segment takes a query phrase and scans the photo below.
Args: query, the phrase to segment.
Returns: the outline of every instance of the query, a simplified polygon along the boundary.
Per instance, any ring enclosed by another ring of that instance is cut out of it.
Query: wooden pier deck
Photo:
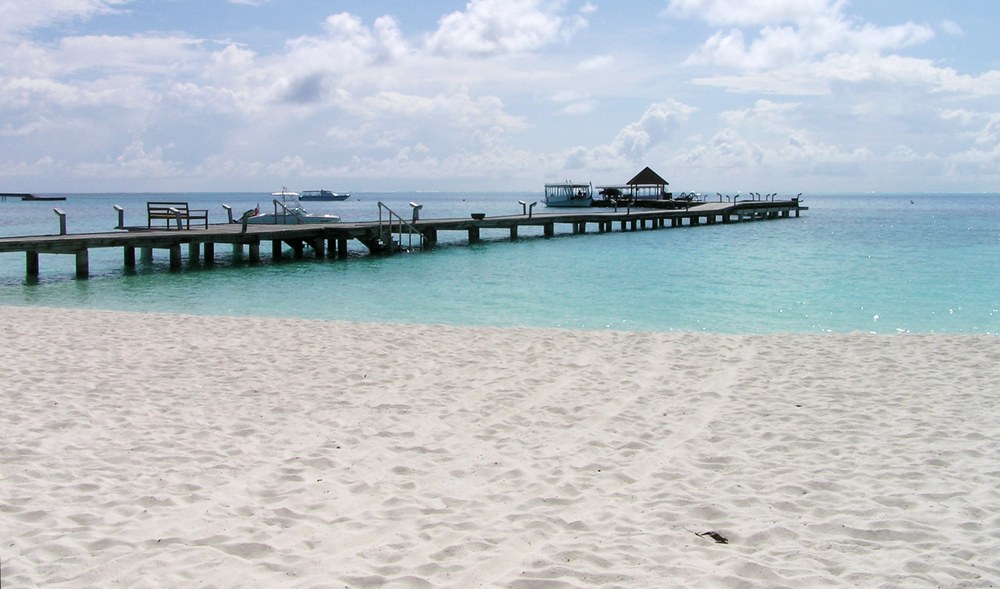
[[[295,256],[302,256],[308,246],[316,257],[347,258],[349,241],[358,240],[374,253],[388,253],[411,246],[405,240],[417,240],[416,248],[434,247],[440,233],[448,231],[466,232],[469,243],[478,242],[483,229],[505,229],[514,240],[522,227],[541,227],[545,237],[555,237],[557,225],[569,225],[573,234],[586,233],[592,227],[599,233],[612,232],[616,226],[625,231],[796,217],[806,208],[797,200],[784,201],[749,201],[734,203],[699,203],[684,209],[654,209],[633,207],[564,209],[539,213],[482,218],[422,219],[404,222],[394,221],[345,222],[329,224],[272,225],[228,223],[188,229],[149,229],[145,227],[130,227],[110,232],[0,238],[0,253],[25,253],[27,277],[36,277],[39,273],[39,254],[60,254],[76,256],[76,278],[87,278],[89,274],[89,250],[97,248],[122,248],[125,268],[135,267],[137,248],[144,259],[151,259],[154,249],[167,250],[171,270],[182,269],[183,249],[187,248],[189,262],[213,263],[217,244],[230,245],[236,253],[248,250],[250,263],[260,262],[260,244],[270,242],[273,259],[280,259],[285,244],[291,247]]]

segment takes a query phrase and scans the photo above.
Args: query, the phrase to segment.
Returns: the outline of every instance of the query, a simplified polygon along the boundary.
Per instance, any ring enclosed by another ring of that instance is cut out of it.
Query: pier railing
[[[403,248],[403,237],[406,236],[407,243],[406,250],[414,250],[414,235],[417,235],[417,248],[423,249],[424,243],[424,235],[410,222],[405,219],[382,202],[377,202],[379,214],[378,223],[378,233],[384,248],[392,249]]]
[[[294,218],[296,225],[302,222],[298,214],[294,211],[289,209],[284,202],[282,202],[277,199],[273,199],[274,209],[275,223],[277,223],[279,218],[279,206],[281,210],[281,224],[288,224],[287,218],[290,217]]]

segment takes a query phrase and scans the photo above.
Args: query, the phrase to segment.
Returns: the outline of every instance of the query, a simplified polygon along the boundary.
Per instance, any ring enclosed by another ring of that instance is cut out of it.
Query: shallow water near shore
[[[252,266],[220,245],[212,269],[187,264],[182,272],[169,272],[164,253],[130,273],[123,270],[120,249],[91,250],[91,279],[74,280],[72,256],[42,255],[38,281],[25,280],[23,254],[0,254],[0,304],[172,312],[236,316],[250,315],[379,322],[735,333],[916,332],[1000,334],[1000,194],[950,195],[928,194],[806,195],[803,203],[811,208],[796,219],[671,229],[572,235],[562,226],[554,239],[543,239],[540,230],[521,230],[520,240],[509,241],[506,231],[483,231],[483,242],[469,246],[464,233],[444,234],[435,250],[384,257],[368,256],[360,244],[352,245],[351,260],[269,260],[269,248],[263,248],[264,263]],[[112,204],[124,206],[127,224],[144,223],[144,195],[71,195],[62,203],[0,202],[0,235],[51,234],[59,228],[53,205],[67,212],[70,232],[106,231],[117,223]],[[423,217],[465,217],[474,211],[492,215],[520,213],[518,200],[537,201],[541,195],[525,193],[399,193],[354,195],[349,201],[305,203],[312,212],[333,212],[348,220],[376,219],[379,199],[407,217],[410,202],[421,203]],[[223,202],[238,212],[269,201],[270,195],[202,193],[156,197],[189,201],[193,207],[210,209],[213,223],[224,219]]]

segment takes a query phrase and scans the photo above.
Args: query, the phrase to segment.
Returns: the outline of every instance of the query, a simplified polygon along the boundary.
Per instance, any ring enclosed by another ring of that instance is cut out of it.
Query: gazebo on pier
[[[626,183],[633,198],[639,200],[663,200],[672,198],[672,194],[667,190],[668,182],[647,166],[630,180]]]

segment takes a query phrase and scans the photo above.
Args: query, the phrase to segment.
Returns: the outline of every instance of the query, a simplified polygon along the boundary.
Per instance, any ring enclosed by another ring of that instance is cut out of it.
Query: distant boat
[[[342,201],[347,199],[350,197],[350,193],[339,193],[330,191],[330,190],[321,189],[319,190],[305,190],[300,193],[299,199],[305,201]]]
[[[593,199],[593,189],[591,184],[573,183],[568,181],[563,183],[559,183],[545,184],[544,191],[544,202],[547,207],[587,207],[591,206]]]
[[[299,201],[299,194],[283,189],[279,192],[272,193],[273,198],[274,212],[262,212],[257,208],[244,213],[247,223],[254,224],[301,224],[334,223],[341,221],[340,217],[335,215],[310,213],[304,209]]]
[[[18,198],[23,201],[65,201],[67,197],[61,196],[41,196],[28,193],[0,193],[0,199],[5,200],[8,198]]]

